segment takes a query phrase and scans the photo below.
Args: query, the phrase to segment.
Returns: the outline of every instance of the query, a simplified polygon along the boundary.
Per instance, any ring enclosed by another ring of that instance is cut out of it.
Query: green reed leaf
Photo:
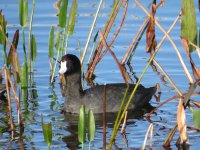
[[[22,27],[26,26],[26,24],[28,17],[28,1],[23,0],[19,0],[19,12],[20,24]]]
[[[68,1],[69,0],[62,0],[62,3],[60,8],[59,19],[59,26],[62,26],[60,27],[65,28],[66,24],[67,15]]]
[[[193,122],[195,127],[199,129],[200,129],[200,109],[198,110],[191,111],[193,112]]]
[[[79,117],[78,128],[78,138],[79,142],[83,144],[85,141],[86,134],[85,129],[86,131],[85,124],[85,106],[82,105],[80,109]]]
[[[187,37],[185,38],[195,44],[197,43],[197,29],[196,16],[194,4],[194,0],[183,0],[182,3],[182,12],[181,29],[181,36],[183,37]],[[189,46],[189,48],[190,52],[194,50],[195,50],[195,48],[191,46]]]
[[[27,88],[28,86],[28,80],[27,67],[27,62],[25,61],[22,67],[22,71],[20,72],[22,72],[21,77],[21,88]]]
[[[95,120],[92,110],[89,110],[88,117],[88,139],[90,142],[93,141],[95,134]]]
[[[7,23],[4,16],[2,12],[0,10],[0,44],[4,45],[3,44],[5,43],[6,35],[6,29]]]
[[[60,47],[60,28],[58,28],[56,35],[56,45],[55,43],[56,47],[56,50],[59,51]]]
[[[31,55],[32,61],[35,61],[37,54],[37,48],[35,36],[32,34],[31,39]]]
[[[43,133],[46,144],[50,147],[50,146],[52,142],[52,126],[51,122],[49,123],[44,123],[44,119],[42,114],[41,118],[42,124]]]
[[[49,38],[49,57],[53,59],[54,55],[54,27],[52,26],[50,31]]]
[[[70,12],[68,26],[68,36],[71,36],[73,34],[75,25],[76,18],[77,6],[77,0],[74,0],[72,4],[72,6]]]

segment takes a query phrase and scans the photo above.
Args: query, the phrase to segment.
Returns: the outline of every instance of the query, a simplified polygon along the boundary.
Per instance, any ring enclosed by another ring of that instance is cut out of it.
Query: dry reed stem
[[[151,114],[153,113],[159,108],[165,104],[177,98],[180,98],[180,96],[174,96],[170,98],[161,103],[149,113],[148,114],[146,117],[146,118],[150,118]]]
[[[190,41],[188,39],[189,44],[193,46],[193,47],[197,49],[197,51],[199,51],[200,53],[200,47],[199,47]]]
[[[132,49],[135,44],[137,39],[141,33],[144,27],[145,27],[149,20],[149,18],[146,18],[142,25],[140,27],[138,31],[134,37],[131,43],[124,56],[121,62],[121,64],[125,64],[125,62],[127,59],[127,58],[129,55]]]
[[[103,149],[106,150],[106,84],[104,84],[104,88],[103,99],[103,103],[102,101],[103,105]]]
[[[119,62],[115,54],[114,53],[107,44],[107,43],[102,31],[100,29],[99,31],[103,44],[106,48],[107,49],[108,49],[115,61],[119,68],[123,78],[126,84],[128,84],[128,82],[123,70],[125,70],[121,64]]]
[[[88,71],[86,73],[85,78],[91,78],[92,75],[96,66],[99,61],[99,59],[103,46],[103,44],[101,40],[100,40],[98,44],[97,48],[92,59],[91,60],[91,61],[88,66]],[[115,11],[115,12],[111,18],[109,18],[108,22],[106,24],[106,28],[104,29],[105,31],[104,30],[105,35],[104,33],[105,38],[107,38],[109,32],[112,26],[119,11],[122,4],[123,0],[120,0],[120,4],[118,4],[118,6]]]
[[[162,72],[168,80],[170,83],[175,89],[179,96],[183,96],[183,94],[182,93],[173,81],[169,76],[167,73],[168,72],[164,72],[166,71],[161,67],[163,66],[159,66],[161,65],[154,59],[153,61]]]
[[[116,32],[115,32],[113,37],[109,44],[109,47],[113,44],[119,33],[124,22],[126,15],[128,7],[128,0],[125,0],[125,4],[124,13],[121,20],[120,24]],[[109,50],[105,49],[107,50],[103,51],[102,55],[100,56],[99,61],[102,59],[107,52]]]
[[[182,93],[181,92],[171,79],[168,75],[164,70],[155,59],[153,61],[159,68],[167,78],[171,84],[175,89],[180,96],[182,96]],[[172,24],[167,32],[167,34],[169,34],[179,19],[180,17],[180,15],[178,15]],[[165,34],[157,46],[156,49],[159,49],[165,40],[167,36],[166,34]]]
[[[154,127],[152,123],[152,127],[150,131],[150,149],[154,148],[153,147],[153,129]]]
[[[124,119],[121,130],[121,134],[125,133],[126,123],[128,111],[126,111],[124,118]]]
[[[177,122],[176,124],[172,129],[168,135],[168,136],[165,141],[163,145],[165,147],[171,146],[170,145],[170,144],[172,140],[172,138],[173,138],[177,128]]]
[[[12,89],[12,90],[16,104],[18,112],[19,123],[20,127],[23,127],[24,123],[23,122],[22,114],[21,110],[18,96],[17,96],[12,82],[9,75],[7,74],[8,75],[7,78]]]
[[[15,131],[14,127],[14,123],[12,117],[12,109],[10,97],[10,93],[8,85],[9,85],[8,76],[7,72],[4,66],[2,70],[4,71],[4,72],[6,84],[6,88],[7,96],[8,103],[9,117],[10,124],[11,130],[11,140],[14,140],[14,129]]]
[[[153,132],[150,130],[153,130],[153,124],[151,123],[146,133],[145,138],[143,143],[142,150],[145,150],[146,148],[146,143],[149,131],[150,133],[150,131]],[[151,139],[150,141],[152,141]],[[151,143],[150,145],[152,145]],[[152,134],[152,133],[151,132],[151,134]]]
[[[181,92],[171,79],[168,75],[164,70],[155,59],[153,61],[159,68],[163,73],[169,81],[170,83],[175,89],[180,96],[182,96],[182,93]],[[178,15],[172,24],[167,32],[167,34],[169,34],[179,19],[180,17],[180,15]],[[165,40],[167,36],[166,34],[165,34],[159,43],[156,48],[158,50],[161,46]]]
[[[143,30],[148,22],[150,18],[151,17],[147,17],[140,27],[138,31],[134,37],[131,43],[131,44],[127,50],[121,62],[121,64],[125,64],[125,62],[127,59],[127,58],[129,55],[134,45],[135,45],[136,41]],[[156,7],[157,10],[158,8],[159,7],[163,4],[165,0],[161,0],[160,2]]]
[[[193,46],[195,49],[196,47],[197,53],[200,59],[200,48],[196,45],[190,41],[188,39],[189,44]]]
[[[171,43],[175,50],[179,59],[179,60],[188,79],[191,84],[194,83],[194,82],[184,62],[181,55],[180,54],[180,53],[176,45],[172,39],[167,33],[163,27],[158,23],[156,19],[155,18],[155,23],[167,37]],[[141,3],[140,4],[138,0],[135,0],[138,6],[141,7],[142,11],[143,10],[149,17],[150,15],[148,12]]]
[[[190,98],[190,102],[192,102],[196,107],[200,108],[200,102],[198,102],[194,100],[191,100]]]
[[[185,111],[183,103],[183,101],[181,98],[179,101],[177,113],[177,121],[179,133],[180,135],[179,134],[180,138],[180,142],[181,144],[188,143],[188,139],[186,127],[186,118]]]

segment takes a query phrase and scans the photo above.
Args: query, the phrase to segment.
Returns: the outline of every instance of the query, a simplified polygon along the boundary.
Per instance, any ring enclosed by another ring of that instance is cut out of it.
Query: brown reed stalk
[[[155,59],[153,61],[159,68],[163,73],[169,81],[171,84],[175,89],[180,96],[182,96],[182,94],[180,90],[178,88],[174,83],[172,80],[164,70]],[[179,19],[181,15],[179,14],[174,21],[167,32],[167,34],[169,34]],[[161,46],[165,40],[167,36],[166,34],[165,34],[157,46],[156,49],[160,49]]]
[[[20,104],[18,96],[17,96],[12,82],[10,78],[9,74],[7,74],[7,78],[11,87],[13,93],[17,108],[19,117],[19,122],[20,128],[24,129],[23,128],[24,126],[22,114],[20,106]]]
[[[103,99],[102,98],[103,102],[102,101],[103,104],[103,149],[106,150],[106,84],[104,84],[104,88]]]
[[[180,98],[182,96],[176,96],[178,95],[174,96],[168,99],[161,103],[155,108],[150,112],[148,114],[146,117],[146,118],[150,118],[151,114],[153,113],[159,108],[165,104],[177,98]]]
[[[180,97],[181,96],[183,95],[181,91],[180,90],[169,76],[167,73],[166,71],[165,73],[165,71],[159,63],[154,59],[153,61],[156,65],[162,72],[168,80],[170,83],[174,88]]]
[[[191,84],[194,83],[194,82],[184,62],[182,56],[181,56],[179,51],[176,45],[172,39],[165,30],[158,22],[159,21],[155,20],[155,23],[167,37],[171,43],[174,48],[176,52],[178,57],[183,69],[184,70],[186,75],[188,79]],[[150,16],[149,12],[145,9],[143,5],[137,0],[135,0],[136,4],[149,16]]]
[[[12,117],[12,106],[11,106],[10,93],[9,89],[8,85],[9,87],[8,74],[4,66],[2,70],[4,71],[4,72],[6,84],[6,88],[7,96],[8,103],[9,117],[10,124],[11,130],[11,140],[14,140],[14,129],[15,131],[14,123]]]
[[[178,124],[177,126],[177,122],[176,125],[173,127],[168,135],[168,136],[165,141],[163,145],[165,147],[169,147],[173,137],[174,137],[174,135],[176,131]]]
[[[128,0],[124,0],[125,5],[124,10],[124,14],[123,12],[122,18],[120,24],[118,28],[114,34],[113,38],[112,39],[108,45],[110,48],[111,46],[114,42],[118,35],[121,30],[123,24],[125,19],[128,7]],[[102,55],[100,56],[99,61],[102,59],[107,52],[109,50],[105,49],[107,50],[103,51]]]
[[[146,29],[147,24],[149,21],[150,17],[147,17],[140,27],[138,31],[134,37],[131,43],[124,56],[121,62],[121,64],[125,64],[125,63],[127,59],[127,58],[131,52],[131,50],[132,50],[134,45],[137,46],[135,45],[137,38],[138,40],[139,34],[140,36],[144,29],[145,31]],[[164,2],[164,0],[159,1],[161,2],[156,6],[156,8],[157,10],[159,6],[160,7]]]
[[[101,40],[100,40],[97,47],[96,51],[94,53],[93,57],[90,62],[88,66],[88,70],[85,75],[85,78],[91,78],[91,77],[93,74],[94,70],[96,66],[99,61],[99,59],[103,46],[103,44]],[[122,5],[123,1],[124,0],[120,0],[120,2],[115,10],[114,14],[111,15],[113,16],[110,16],[108,21],[107,22],[105,26],[104,31],[105,35],[104,33],[105,38],[107,38],[108,34],[110,31],[112,26],[119,11]]]
[[[106,50],[107,48],[114,59],[119,68],[123,78],[126,84],[128,84],[128,82],[126,78],[124,73],[126,73],[124,71],[125,69],[119,62],[116,56],[112,50],[110,48],[107,43],[102,31],[100,29],[99,31],[103,44],[106,48]]]
[[[121,64],[125,64],[125,63],[127,59],[127,58],[131,52],[131,51],[133,48],[133,47],[135,44],[139,36],[142,32],[147,24],[149,20],[149,18],[146,18],[145,20],[140,27],[138,31],[134,37],[130,45],[129,46],[129,47],[126,52],[121,62]]]

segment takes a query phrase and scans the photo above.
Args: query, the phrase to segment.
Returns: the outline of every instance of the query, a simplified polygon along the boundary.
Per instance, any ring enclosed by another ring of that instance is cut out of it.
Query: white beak
[[[61,60],[61,66],[59,72],[59,74],[64,74],[67,70],[67,61],[62,62]]]

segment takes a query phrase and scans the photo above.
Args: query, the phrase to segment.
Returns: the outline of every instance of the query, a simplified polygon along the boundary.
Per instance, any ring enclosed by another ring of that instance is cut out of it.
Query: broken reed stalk
[[[158,22],[155,18],[155,23],[160,29],[167,37],[171,43],[175,50],[179,59],[179,60],[188,79],[191,84],[194,83],[194,82],[184,62],[181,55],[180,54],[180,53],[176,45],[172,39],[165,30]],[[135,0],[136,4],[150,17],[151,15],[149,13],[144,7],[138,0]]]
[[[108,35],[108,34],[110,31],[112,26],[119,11],[122,5],[123,1],[124,0],[120,0],[120,2],[119,4],[119,0],[117,1],[116,1],[110,16],[104,28],[104,35],[106,39]],[[91,61],[88,66],[88,71],[86,73],[85,78],[91,78],[92,75],[96,66],[99,61],[99,59],[103,46],[103,44],[101,40],[98,43],[97,50],[96,48],[95,54],[91,60]]]
[[[4,66],[2,70],[4,71],[4,72],[6,84],[6,88],[7,96],[8,103],[9,117],[10,124],[11,130],[11,140],[14,140],[14,132],[15,128],[14,130],[14,125],[12,117],[12,109],[10,97],[10,93],[8,85],[9,85],[8,76],[7,72]]]
[[[152,140],[153,126],[152,122],[149,126],[149,127],[146,133],[145,138],[143,143],[142,150],[145,150],[146,148],[146,143],[149,132],[150,132],[150,142],[151,140],[150,145],[151,145],[150,148],[152,148],[152,142],[151,144]]]
[[[85,47],[82,57],[81,62],[82,65],[87,51],[88,49],[89,44],[94,28],[94,27],[96,23],[97,17],[99,13],[99,11],[101,7],[102,1],[104,0],[100,0],[96,13],[91,27],[88,37]]]
[[[129,1],[125,0],[125,5],[124,12],[122,16],[122,18],[120,24],[118,28],[114,34],[114,35],[109,44],[107,45],[110,47],[111,47],[118,35],[121,30],[123,24],[125,19],[128,7],[128,2]],[[99,59],[99,61],[103,58],[106,53],[107,53],[108,49],[106,49],[102,54]]]
[[[104,88],[103,99],[103,149],[106,150],[106,84],[104,84]]]
[[[128,84],[128,82],[126,78],[125,73],[123,70],[124,70],[123,66],[120,64],[115,54],[114,53],[107,44],[107,43],[102,31],[100,29],[99,32],[101,37],[101,41],[102,39],[103,44],[110,53],[114,59],[119,68],[125,83]]]

